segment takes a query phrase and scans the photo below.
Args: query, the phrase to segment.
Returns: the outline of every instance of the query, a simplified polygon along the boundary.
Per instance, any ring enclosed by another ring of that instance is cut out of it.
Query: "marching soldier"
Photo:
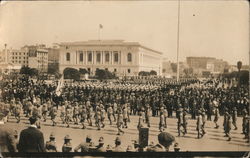
[[[232,123],[234,126],[235,127],[234,130],[235,130],[239,129],[237,127],[237,108],[235,107],[233,108],[232,119]]]
[[[178,112],[178,116],[177,114],[178,118],[177,126],[178,132],[178,136],[180,136],[181,132],[184,136],[185,133],[183,129],[182,131],[183,123],[184,125],[183,116],[183,109],[181,108],[179,108],[177,112]]]
[[[197,125],[196,129],[198,133],[198,137],[197,135],[198,139],[202,137],[203,137],[203,132],[202,123],[203,125],[202,120],[202,114],[200,113],[202,113],[199,109],[198,112],[197,121],[196,125]]]
[[[49,138],[50,140],[46,142],[45,149],[46,147],[46,152],[57,152],[56,141],[55,142],[55,137],[54,133],[51,133]]]
[[[216,126],[214,128],[218,129],[219,127],[218,123],[217,123],[219,119],[220,114],[219,113],[218,104],[214,104],[214,109],[215,107],[214,111],[215,117],[214,118],[214,122]],[[216,103],[217,103],[217,102],[216,101]]]
[[[126,105],[126,103],[123,109],[123,128],[128,128],[127,124],[128,120],[128,113]]]
[[[106,114],[106,112],[103,105],[101,103],[101,107],[100,111],[101,115],[101,119],[100,122],[102,126],[100,127],[104,128],[105,126],[104,122]]]
[[[73,120],[75,125],[78,125],[78,121],[79,111],[78,103],[76,102],[75,102],[75,106],[73,108]]]
[[[92,126],[92,118],[91,120],[92,116],[92,108],[89,101],[86,102],[87,114],[87,120],[89,124],[89,126]]]
[[[62,104],[61,108],[60,112],[61,110],[60,115],[60,117],[63,124],[65,123],[65,119],[66,115],[65,117],[66,109],[66,108],[65,104]]]
[[[203,108],[201,108],[202,122],[202,128],[203,136],[206,134],[205,129],[206,118],[205,109]]]
[[[17,124],[18,123],[20,122],[20,118],[22,106],[20,101],[18,101],[16,105],[15,103],[14,111],[14,115],[17,120]]]
[[[141,127],[142,129],[143,125],[143,120],[142,111],[140,111],[139,114],[139,119],[137,127],[137,128],[139,131]]]
[[[62,147],[62,152],[71,152],[72,150],[72,146],[70,141],[72,140],[69,135],[66,135],[64,139],[64,143]]]
[[[248,114],[246,109],[244,109],[242,113],[243,117],[242,122],[242,134],[246,135],[247,133],[247,122]]]
[[[101,130],[101,113],[98,106],[97,106],[95,114],[94,118],[95,116],[95,125],[97,126],[98,130]]]
[[[187,134],[187,123],[188,125],[187,120],[187,112],[186,108],[184,108],[183,113],[183,126],[184,132],[183,133],[184,135]]]
[[[165,126],[164,115],[162,111],[160,111],[160,116],[159,114],[160,118],[159,127],[160,132],[163,132],[165,128]]]
[[[149,104],[147,104],[146,115],[145,114],[147,126],[150,127],[150,118],[152,114],[151,108],[150,108]]]
[[[122,131],[123,121],[123,116],[121,111],[118,111],[117,125],[118,130],[118,134],[116,135],[120,135],[121,132],[124,133],[123,129]]]
[[[111,117],[113,114],[113,108],[109,105],[107,109],[108,121],[109,119],[110,125],[112,125],[112,121]]]
[[[87,128],[86,127],[84,123],[87,118],[87,111],[85,106],[82,106],[82,109],[80,115],[81,113],[80,117],[81,115],[81,120],[80,121],[83,127],[81,128],[83,129]]]
[[[71,126],[69,125],[72,117],[72,110],[70,105],[69,105],[66,110],[65,117],[65,123],[67,124],[67,128],[68,128]]]
[[[57,124],[55,120],[57,115],[57,108],[55,107],[53,107],[50,112],[50,114],[52,122],[52,126],[55,126]]]
[[[42,110],[42,116],[44,120],[44,122],[46,122],[47,116],[47,114],[48,108],[46,103],[44,103],[41,110]]]
[[[227,113],[226,116],[227,114],[227,118],[225,124],[225,136],[228,137],[228,141],[232,140],[231,139],[230,131],[231,131],[232,118],[230,114]]]
[[[164,127],[167,128],[167,121],[168,113],[166,108],[163,109],[164,121]]]

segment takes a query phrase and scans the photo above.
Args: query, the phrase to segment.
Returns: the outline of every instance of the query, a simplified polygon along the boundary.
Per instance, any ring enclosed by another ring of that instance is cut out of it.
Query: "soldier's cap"
[[[104,138],[102,137],[99,138],[99,143],[102,144],[104,144]]]
[[[139,144],[137,140],[132,140],[133,142],[133,144],[139,145]]]
[[[96,147],[94,143],[95,142],[90,142],[89,148],[91,149],[95,149]]]
[[[106,148],[106,151],[112,151],[112,149],[111,145],[108,144]]]
[[[121,139],[118,137],[116,137],[115,142],[121,142]]]
[[[50,138],[55,138],[55,134],[53,132],[50,134]]]
[[[158,135],[158,139],[159,143],[163,142],[170,143],[174,141],[175,141],[175,137],[171,134],[167,132],[162,132]]]
[[[177,143],[175,143],[174,146],[175,149],[180,149],[179,144]]]
[[[69,135],[66,135],[64,138],[64,140],[72,140]]]
[[[86,139],[92,140],[92,139],[91,135],[88,135],[87,134]]]
[[[133,152],[134,151],[131,145],[128,145],[127,149],[125,150],[128,152]]]

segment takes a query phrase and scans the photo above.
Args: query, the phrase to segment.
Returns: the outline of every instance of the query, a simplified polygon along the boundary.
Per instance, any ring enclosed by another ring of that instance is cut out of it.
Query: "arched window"
[[[118,62],[118,53],[115,53],[114,56],[114,62]]]
[[[90,52],[88,52],[88,62],[91,62],[92,60],[92,53]]]
[[[101,61],[101,54],[99,53],[97,53],[96,57],[96,61],[99,62]]]
[[[128,53],[127,57],[127,61],[130,62],[132,61],[132,54],[130,53]]]
[[[106,53],[105,56],[105,61],[108,62],[109,62],[109,53]]]
[[[80,52],[80,62],[83,62],[83,54],[84,53]]]
[[[70,61],[70,53],[66,53],[66,61]]]

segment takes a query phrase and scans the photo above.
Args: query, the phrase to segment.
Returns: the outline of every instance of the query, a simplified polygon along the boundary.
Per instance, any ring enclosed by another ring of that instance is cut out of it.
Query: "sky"
[[[167,0],[165,1],[31,1],[0,2],[0,49],[4,48],[6,42],[8,48],[17,49],[25,45],[38,44],[45,44],[50,46],[54,43],[79,41],[94,40],[98,39],[98,34],[99,24],[104,25],[100,32],[100,40],[115,39],[124,40],[130,42],[138,42],[143,45],[163,53],[168,60],[175,62],[177,58],[178,0]],[[244,65],[249,63],[249,5],[247,1],[207,0],[199,1],[181,0],[180,5],[179,50],[180,61],[184,61],[187,56],[205,56],[214,57],[227,61],[231,64],[236,64],[237,61],[242,61]]]

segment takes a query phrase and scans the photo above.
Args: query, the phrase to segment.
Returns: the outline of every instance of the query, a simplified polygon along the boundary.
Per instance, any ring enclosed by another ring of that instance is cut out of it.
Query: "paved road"
[[[217,129],[214,129],[214,124],[211,120],[206,122],[206,130],[207,134],[201,139],[197,139],[196,120],[188,120],[188,134],[183,137],[178,137],[177,130],[177,119],[173,118],[168,118],[167,122],[168,126],[166,131],[174,135],[181,148],[182,151],[250,151],[250,145],[243,139],[244,135],[241,134],[242,128],[242,118],[238,118],[238,130],[231,130],[232,139],[229,143],[226,137],[224,137],[222,122],[223,122],[223,117],[220,117],[219,123],[221,128]],[[62,124],[58,117],[59,124],[55,127],[51,126],[52,122],[49,120],[46,122],[42,122],[42,126],[41,130],[44,134],[46,140],[48,140],[51,132],[54,132],[56,136],[57,146],[58,150],[61,151],[64,136],[67,134],[71,135],[73,148],[79,144],[80,142],[85,140],[87,134],[92,135],[94,142],[97,146],[99,137],[103,135],[105,144],[109,144],[114,146],[114,141],[117,136],[117,130],[115,125],[109,125],[107,118],[105,121],[106,125],[105,128],[100,131],[98,131],[96,127],[91,127],[89,126],[85,129],[81,129],[80,125],[74,125],[72,124],[70,128],[66,128],[66,124]],[[137,131],[138,116],[131,116],[131,121],[128,126],[128,129],[124,129],[125,134],[120,136],[125,151],[127,146],[132,144],[132,140],[138,140],[138,129]],[[151,142],[158,143],[157,136],[159,133],[158,127],[159,117],[151,117],[151,127],[149,131],[149,141]],[[12,116],[7,124],[7,125],[15,129],[19,132],[28,126],[28,121],[24,116],[19,124],[15,123],[16,121]],[[174,150],[171,147],[170,150]]]

